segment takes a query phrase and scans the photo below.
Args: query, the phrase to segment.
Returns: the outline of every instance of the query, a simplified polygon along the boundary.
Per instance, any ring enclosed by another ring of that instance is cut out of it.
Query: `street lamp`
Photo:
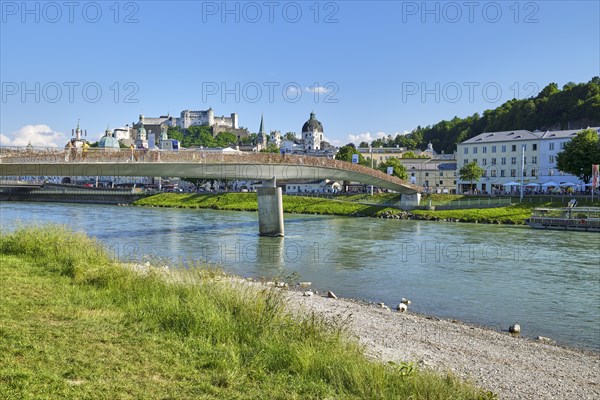
[[[523,200],[524,178],[524,159],[525,145],[522,145],[521,151],[522,149],[521,160],[521,176],[520,195],[520,202],[524,201]]]
[[[371,166],[372,170],[374,168],[373,151],[372,145],[369,145],[370,154],[371,162]],[[373,196],[373,185],[371,185],[371,196]]]

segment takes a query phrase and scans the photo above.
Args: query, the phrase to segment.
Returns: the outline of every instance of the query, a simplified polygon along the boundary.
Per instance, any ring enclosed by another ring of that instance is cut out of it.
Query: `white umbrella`
[[[552,182],[547,182],[543,184],[541,185],[543,186],[547,186],[545,187],[551,186],[555,187],[560,186],[556,183],[551,181]]]
[[[561,183],[560,186],[564,187],[573,186],[577,186],[579,185],[571,182],[563,182],[565,183]]]
[[[583,186],[588,187],[593,186],[593,183],[586,183],[588,184],[584,184]]]
[[[514,182],[510,182],[502,184],[502,186],[520,186],[520,183]]]
[[[533,182],[531,183],[526,184],[528,185],[524,185],[527,187],[536,187],[540,186],[540,184]]]

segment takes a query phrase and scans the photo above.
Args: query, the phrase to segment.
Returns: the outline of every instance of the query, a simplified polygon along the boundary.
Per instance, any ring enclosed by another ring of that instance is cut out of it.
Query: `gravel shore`
[[[365,348],[366,353],[374,359],[386,362],[412,361],[422,368],[427,368],[444,373],[450,371],[456,375],[498,395],[500,399],[600,399],[600,354],[557,346],[549,343],[521,338],[471,325],[419,315],[386,310],[377,306],[351,300],[326,298],[317,295],[306,297],[300,292],[290,291],[288,304],[292,312],[314,312],[331,321],[346,321],[350,332]]]

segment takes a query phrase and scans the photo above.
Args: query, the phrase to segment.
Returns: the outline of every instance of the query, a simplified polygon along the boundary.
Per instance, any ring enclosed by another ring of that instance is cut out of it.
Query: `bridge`
[[[80,149],[40,148],[0,148],[0,176],[6,177],[27,176],[96,176],[171,177],[212,179],[253,180],[263,180],[263,187],[258,190],[260,234],[283,236],[283,219],[281,189],[276,187],[276,180],[296,181],[301,180],[321,180],[326,179],[357,182],[402,193],[401,204],[408,206],[418,205],[421,191],[419,187],[398,178],[364,166],[327,158],[301,155],[284,155],[269,153],[250,153],[228,154],[206,150],[190,150],[166,151],[135,149],[108,150],[102,149],[90,149],[84,152]]]

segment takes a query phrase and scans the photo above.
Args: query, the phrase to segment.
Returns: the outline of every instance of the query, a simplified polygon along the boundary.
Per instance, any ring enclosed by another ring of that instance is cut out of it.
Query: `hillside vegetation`
[[[373,147],[385,146],[404,146],[410,149],[424,149],[430,141],[437,152],[453,153],[457,144],[485,132],[515,130],[523,129],[533,131],[537,129],[542,130],[578,129],[590,126],[600,126],[600,77],[595,77],[586,83],[568,83],[560,89],[556,83],[551,83],[541,90],[537,96],[520,100],[512,99],[494,109],[485,110],[482,116],[478,113],[463,118],[455,117],[448,121],[444,120],[430,126],[423,127],[419,126],[408,135],[378,139],[372,142]]]

